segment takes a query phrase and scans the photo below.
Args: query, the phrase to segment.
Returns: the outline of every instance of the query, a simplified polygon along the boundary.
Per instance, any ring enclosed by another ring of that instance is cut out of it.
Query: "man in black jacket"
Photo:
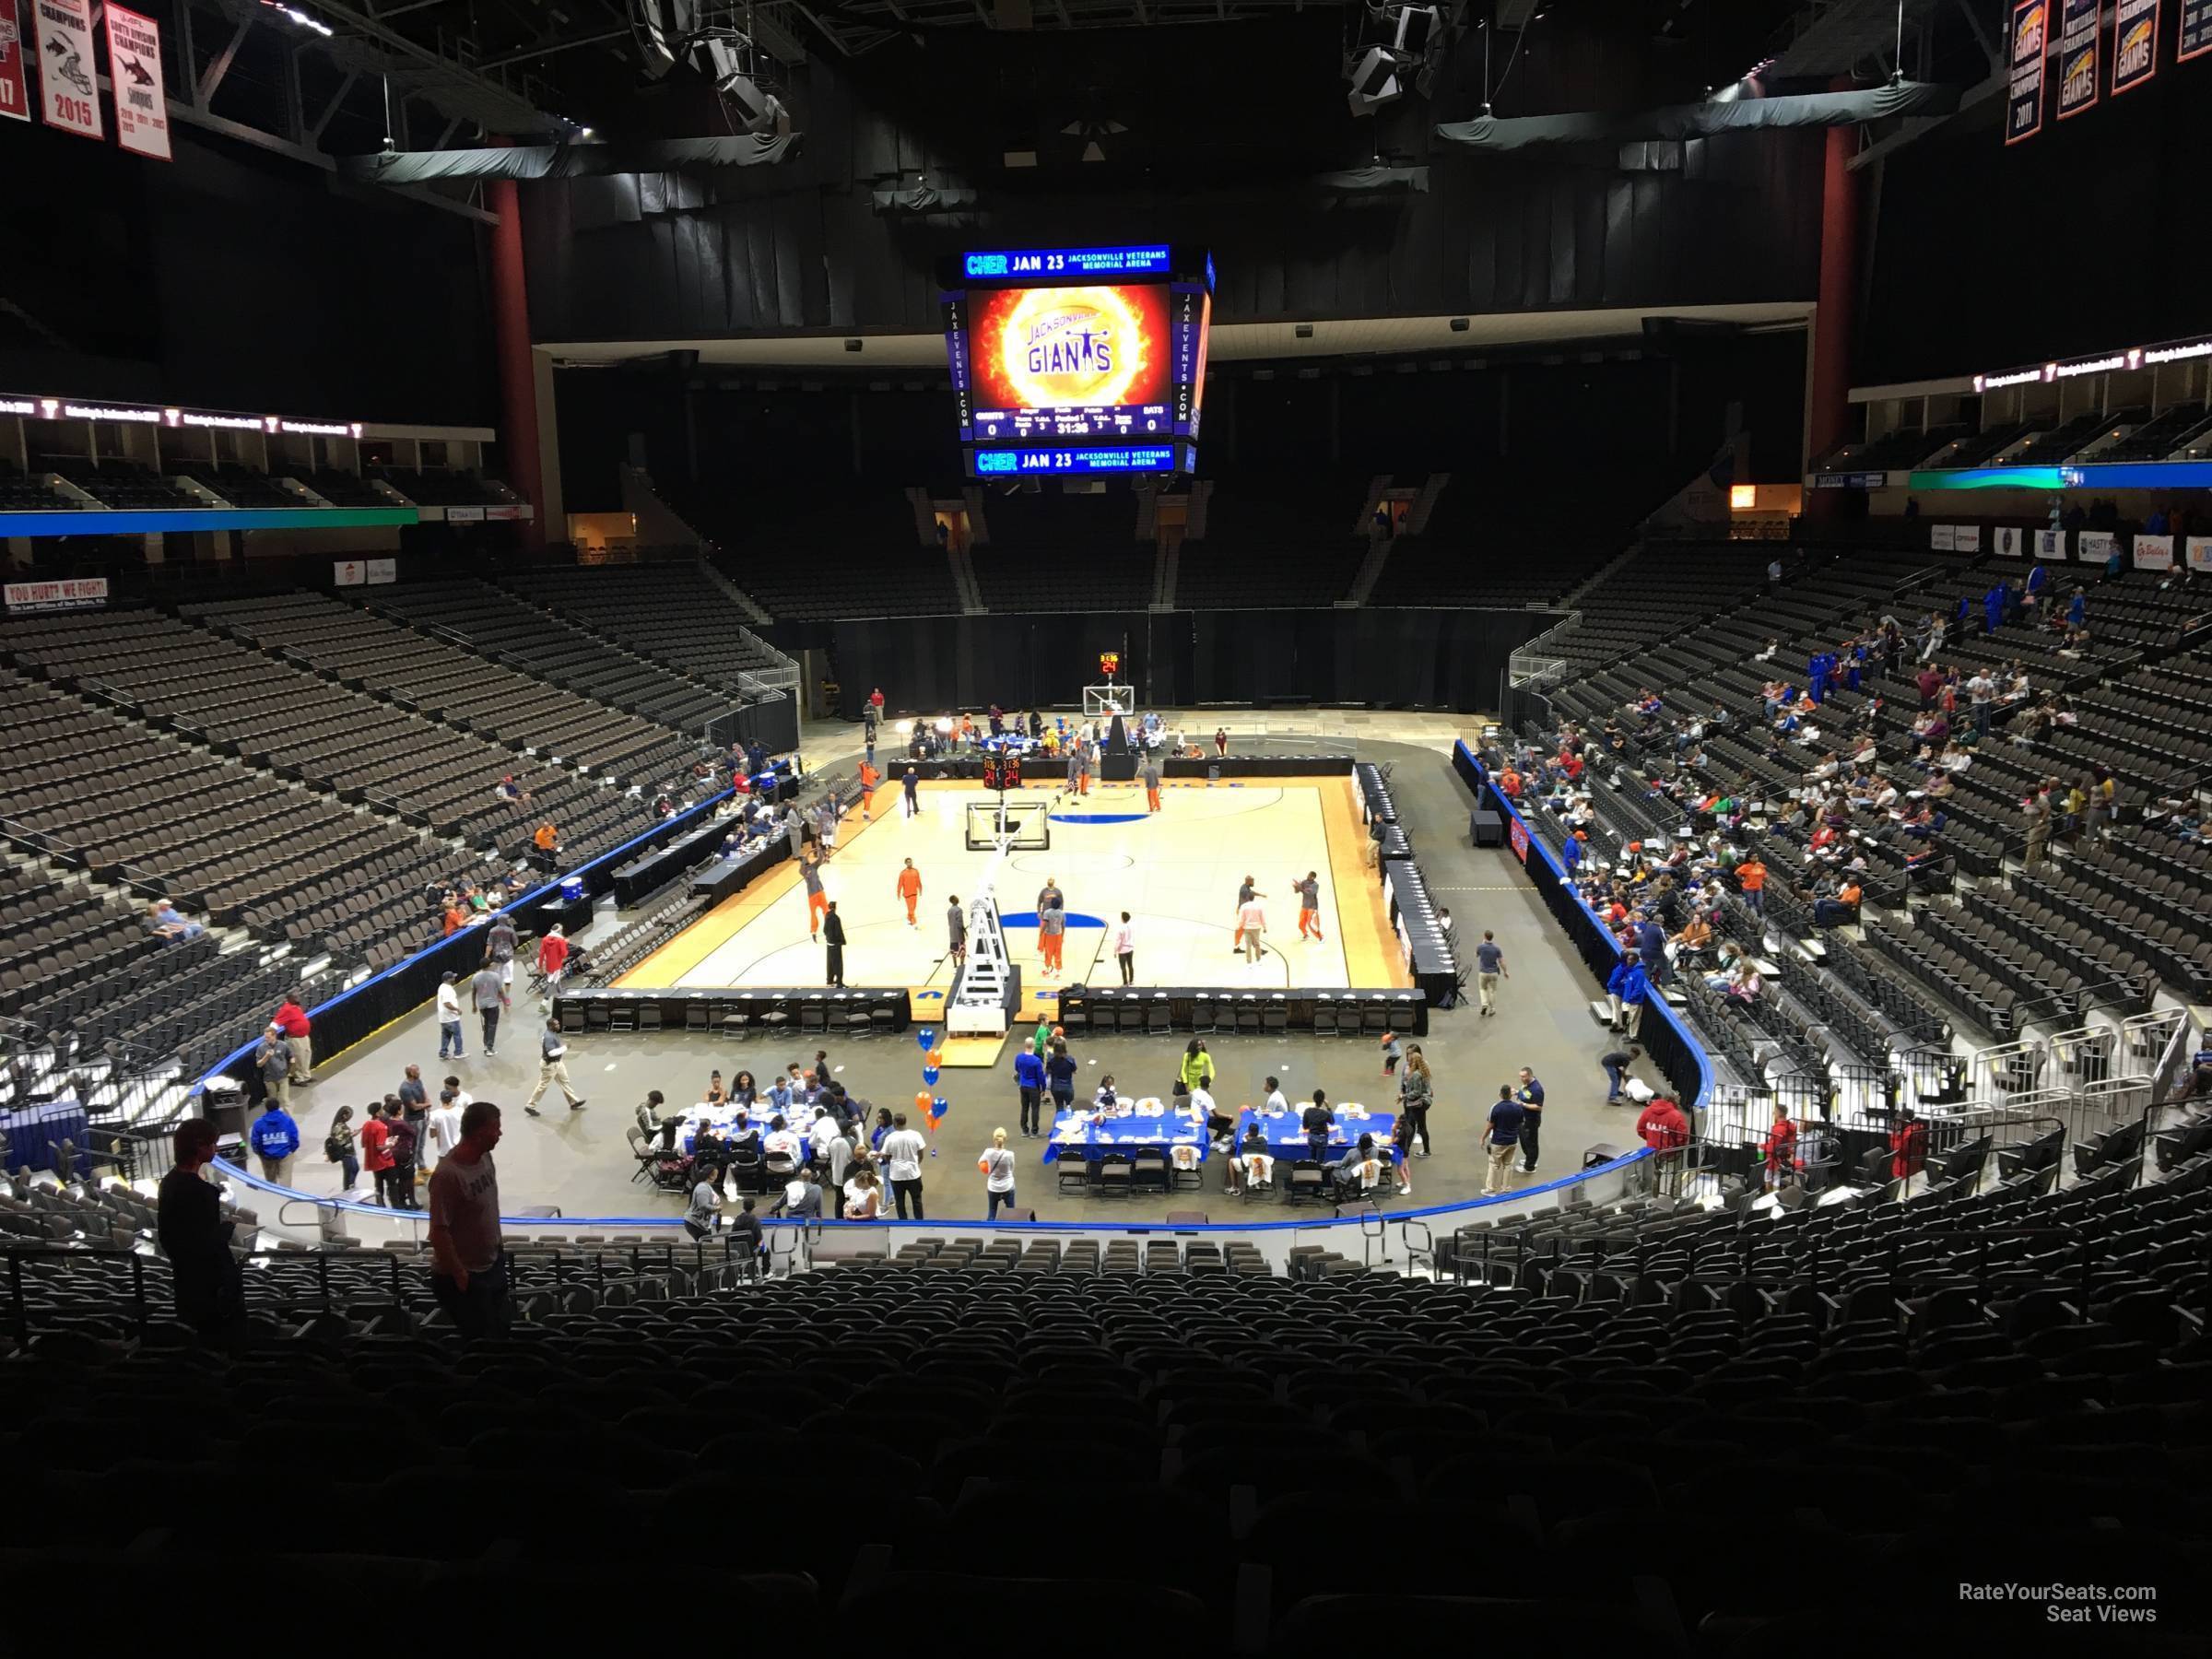
[[[844,982],[843,952],[846,937],[841,920],[838,913],[836,900],[830,900],[822,924],[822,931],[827,949],[826,983],[830,986],[842,988]]]
[[[201,1118],[182,1123],[173,1136],[174,1163],[160,1182],[158,1218],[158,1238],[171,1264],[178,1318],[206,1338],[231,1335],[244,1319],[242,1274],[229,1248],[236,1223],[223,1218],[219,1192],[202,1176],[203,1168],[213,1158],[218,1138],[214,1124]]]

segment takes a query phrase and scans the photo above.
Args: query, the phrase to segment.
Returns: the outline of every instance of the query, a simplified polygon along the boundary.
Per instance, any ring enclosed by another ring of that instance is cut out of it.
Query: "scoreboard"
[[[962,444],[974,477],[1190,471],[1199,432],[1214,275],[1210,255],[1202,250],[1152,244],[1098,248],[1038,248],[970,253],[940,264],[940,302]]]

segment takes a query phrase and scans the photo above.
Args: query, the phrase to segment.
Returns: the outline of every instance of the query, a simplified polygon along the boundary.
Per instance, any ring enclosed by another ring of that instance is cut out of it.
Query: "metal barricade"
[[[2053,1081],[2078,1088],[2112,1077],[2119,1068],[2113,1064],[2121,1044],[2122,1032],[2112,1025],[2099,1022],[2054,1033],[2046,1041],[2054,1070]]]
[[[2025,1039],[1980,1050],[1972,1057],[1970,1074],[1971,1099],[1992,1100],[2012,1097],[2043,1087],[2049,1054],[2042,1039]]]

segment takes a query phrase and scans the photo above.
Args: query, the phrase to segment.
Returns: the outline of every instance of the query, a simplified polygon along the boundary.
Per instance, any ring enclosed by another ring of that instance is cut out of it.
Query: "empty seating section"
[[[93,498],[105,508],[133,510],[194,508],[205,503],[170,484],[159,475],[143,467],[111,460],[97,465],[75,459],[50,458],[42,464]]]
[[[34,512],[65,510],[80,506],[79,502],[60,497],[47,484],[20,471],[8,460],[0,457],[0,510],[18,512]]]
[[[1900,429],[1877,438],[1842,446],[1818,463],[1817,470],[1866,472],[1913,468],[1952,442],[1969,436],[1971,429],[1962,426],[1944,426],[1924,430]]]
[[[986,611],[1141,610],[1151,601],[1157,554],[1154,542],[1135,539],[1136,497],[1124,490],[1095,495],[1064,493],[1044,488],[985,495],[983,512],[990,537],[969,549],[977,588]]]
[[[2190,433],[2206,419],[2207,409],[2202,402],[2174,406],[2154,417],[2138,420],[2125,435],[2096,451],[2092,458],[2100,462],[2147,461],[2165,458],[2186,441]],[[2115,428],[2128,423],[2116,419],[2110,424]]]
[[[751,630],[749,614],[700,566],[685,563],[536,571],[512,577],[509,584],[524,598],[648,659],[724,692],[725,710],[766,684],[787,687],[796,683],[793,664]]]
[[[417,505],[448,507],[519,505],[520,498],[503,483],[471,473],[433,468],[418,470],[385,467],[378,470],[378,476]]]
[[[1554,604],[1584,583],[1630,546],[1637,526],[1682,480],[1658,466],[1617,465],[1561,477],[1552,489],[1540,478],[1454,472],[1437,498],[1428,524],[1420,535],[1399,535],[1370,598],[1375,606],[1516,607]],[[1573,512],[1559,511],[1563,499],[1573,500]]]
[[[2039,429],[2034,422],[2007,422],[1995,425],[1952,440],[1929,454],[1922,464],[1928,468],[1959,468],[1990,464],[2004,451]]]
[[[1359,522],[1370,481],[1366,477],[1238,476],[1213,481],[1205,510],[1205,537],[1182,542],[1174,602],[1182,608],[1263,608],[1326,606],[1347,596],[1370,547],[1366,526]]]
[[[273,1443],[336,1439],[396,1412],[409,1429],[329,1480],[317,1523],[255,1556],[264,1615],[302,1620],[361,1573],[426,1614],[433,1594],[500,1602],[504,1632],[541,1639],[575,1616],[574,1563],[589,1560],[608,1583],[661,1582],[671,1539],[765,1468],[811,1467],[822,1443],[866,1428],[869,1497],[830,1525],[766,1525],[748,1534],[738,1570],[681,1557],[685,1590],[810,1629],[831,1619],[951,1652],[989,1617],[1054,1630],[1055,1652],[1124,1653],[1134,1634],[1176,1652],[1318,1654],[1401,1641],[1440,1651],[1469,1630],[1570,1653],[1715,1653],[1803,1643],[1810,1604],[1823,1607],[1825,1655],[1895,1640],[1971,1641],[1957,1580],[2159,1585],[2160,1653],[2188,1651],[2201,1623],[2181,1586],[2212,1537],[2196,1476],[2205,1457],[2206,1172],[2202,1159],[2139,1189],[2112,1175],[2051,1194],[2027,1188],[1744,1218],[1656,1204],[1471,1227],[1437,1241],[1435,1278],[1369,1273],[1309,1246],[1294,1279],[1269,1275],[1239,1242],[924,1240],[890,1261],[757,1283],[716,1253],[630,1241],[510,1239],[519,1323],[504,1338],[453,1345],[414,1250],[264,1253],[248,1275],[246,1342],[223,1358],[170,1322],[166,1265],[122,1253],[155,1225],[143,1195],[19,1183],[0,1194],[0,1242],[18,1254],[29,1339],[9,1332],[0,1410],[41,1455],[19,1470],[10,1544],[118,1553],[176,1578],[231,1558],[219,1529],[147,1531],[148,1511],[113,1500],[115,1472],[68,1453],[119,1421],[191,1422],[190,1444],[124,1466],[139,1492],[245,1489]],[[1503,1574],[1493,1583],[1369,1581],[1314,1571],[1352,1501],[1377,1503],[1426,1537],[1479,1537]],[[1878,1596],[1780,1591],[1765,1563],[1901,1562]],[[393,1523],[426,1486],[439,1493],[435,1529]],[[1756,1540],[1756,1549],[1667,1547],[1680,1537]],[[240,1248],[261,1236],[256,1214],[232,1208]]]
[[[362,601],[371,610],[453,641],[458,651],[509,665],[532,677],[626,710],[670,729],[694,731],[729,710],[727,697],[627,652],[502,590],[477,581],[411,582],[368,592]]]
[[[393,496],[378,488],[370,481],[353,473],[332,469],[320,469],[295,475],[311,491],[334,506],[351,507],[391,507],[398,504]]]
[[[516,808],[497,800],[491,791],[500,777],[512,772],[535,797],[533,813],[557,822],[572,849],[609,841],[627,814],[618,792],[602,790],[572,772],[526,761],[514,751],[314,677],[181,620],[143,612],[105,617],[34,618],[0,624],[0,652],[14,664],[113,698],[150,724],[357,804],[445,835],[462,835],[519,853],[531,830]]]
[[[250,509],[298,508],[311,504],[302,497],[288,489],[271,477],[250,468],[234,465],[218,465],[206,463],[174,464],[171,470],[178,476],[192,478],[231,505]]]
[[[961,606],[946,553],[923,535],[913,502],[903,491],[840,484],[833,491],[803,488],[793,491],[787,502],[764,501],[758,491],[731,498],[702,483],[662,491],[684,520],[704,538],[715,566],[778,620],[958,613]]]
[[[183,616],[317,672],[334,673],[342,684],[373,691],[452,725],[537,751],[629,783],[647,785],[677,780],[696,757],[698,745],[681,733],[547,685],[456,649],[453,644],[320,594],[299,594],[184,606]]]
[[[2108,419],[2095,411],[2086,411],[2042,430],[2028,442],[2003,457],[2003,465],[2051,465],[2067,458],[2105,432],[2109,425],[2124,425],[2143,418],[2144,410],[2126,410]]]
[[[1640,673],[1636,660],[1658,642],[1683,638],[1700,622],[1744,601],[1762,585],[1773,550],[1737,544],[1715,547],[1655,544],[1635,553],[1624,565],[1592,586],[1575,604],[1582,619],[1539,649],[1583,665],[1615,665],[1632,677]]]

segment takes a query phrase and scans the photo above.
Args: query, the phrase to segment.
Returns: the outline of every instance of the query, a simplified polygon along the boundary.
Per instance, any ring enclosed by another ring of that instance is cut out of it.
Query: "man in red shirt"
[[[1688,1145],[1689,1137],[1689,1122],[1673,1100],[1662,1096],[1654,1099],[1640,1115],[1634,1129],[1649,1148],[1663,1153],[1682,1148]]]
[[[1927,1152],[1928,1137],[1926,1126],[1917,1119],[1910,1108],[1900,1110],[1897,1124],[1890,1134],[1888,1145],[1893,1157],[1892,1165],[1893,1179],[1906,1180],[1920,1172],[1924,1166]]]
[[[390,1147],[391,1131],[382,1102],[372,1102],[359,1135],[364,1169],[371,1174],[379,1200],[394,1207],[401,1207],[391,1193],[396,1160]]]
[[[879,721],[885,710],[885,696],[878,686],[872,691],[869,701]]]
[[[559,924],[555,924],[539,944],[537,954],[537,966],[547,979],[548,994],[558,991],[561,976],[570,954],[570,945]]]
[[[300,1002],[298,992],[288,994],[271,1020],[285,1037],[291,1054],[291,1065],[288,1080],[291,1084],[311,1083],[314,1081],[312,1072],[311,1022]]]
[[[1798,1133],[1784,1103],[1776,1101],[1774,1119],[1762,1146],[1769,1188],[1778,1187],[1794,1179]]]

